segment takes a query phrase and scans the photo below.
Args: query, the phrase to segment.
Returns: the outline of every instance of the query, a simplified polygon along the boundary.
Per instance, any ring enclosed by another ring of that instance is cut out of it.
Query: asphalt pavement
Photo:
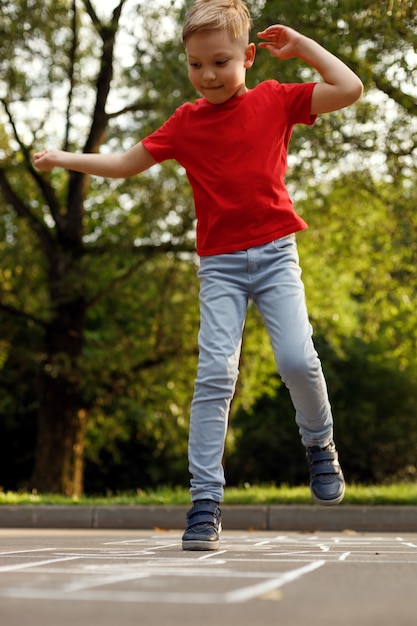
[[[0,533],[0,626],[121,626],[224,626],[237,625],[332,626],[415,626],[417,618],[417,532],[361,533],[350,530],[339,532],[222,531],[220,549],[216,552],[183,552],[181,545],[181,530],[120,530],[30,528],[10,529],[1,528]]]

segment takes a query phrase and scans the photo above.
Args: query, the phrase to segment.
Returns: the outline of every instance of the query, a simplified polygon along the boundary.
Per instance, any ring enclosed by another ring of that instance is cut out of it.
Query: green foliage
[[[413,198],[406,180],[403,187],[392,188],[388,183],[374,182],[369,174],[358,173],[354,178],[341,178],[322,190],[318,188],[304,201],[299,202],[299,210],[308,215],[311,228],[298,239],[311,320],[316,331],[316,344],[324,366],[334,413],[336,437],[346,476],[350,481],[368,483],[399,479],[415,479],[417,471],[417,390],[415,383],[417,364],[415,349],[417,318],[414,304],[417,294],[417,279],[415,268],[417,257],[417,237]],[[276,397],[262,399],[248,411],[239,411],[234,419],[235,442],[227,468],[230,481],[234,484],[246,480],[298,484],[306,480],[304,463],[294,422],[294,412],[285,389],[280,388]]]
[[[0,492],[0,506],[35,506],[39,505],[56,506],[67,505],[80,506],[153,506],[157,505],[166,506],[189,506],[190,496],[188,489],[180,487],[166,487],[160,486],[154,490],[108,493],[104,496],[93,495],[69,498],[61,495],[53,494],[39,494],[35,492]],[[277,486],[273,484],[251,485],[247,483],[238,487],[230,487],[225,494],[224,505],[257,505],[261,506],[274,505],[310,505],[314,504],[308,487],[290,487],[286,485]],[[417,502],[417,485],[406,482],[387,485],[376,485],[368,486],[356,484],[347,485],[344,501],[340,506],[349,505],[367,506],[380,505],[396,505],[415,506]]]
[[[167,2],[160,9],[142,1],[123,5],[120,23],[103,3],[61,1],[0,1],[0,69],[4,87],[0,87],[0,171],[3,193],[0,199],[0,437],[6,444],[0,463],[0,483],[8,490],[28,485],[35,452],[40,378],[44,372],[47,331],[71,299],[83,302],[82,339],[76,357],[59,349],[47,363],[50,379],[65,377],[77,388],[78,416],[86,416],[85,480],[88,492],[142,490],[162,484],[183,484],[188,480],[186,451],[189,413],[197,356],[198,302],[192,196],[183,171],[172,162],[127,181],[86,180],[79,214],[69,193],[75,178],[62,170],[37,179],[30,165],[30,152],[52,144],[71,149],[124,150],[157,127],[184,101],[197,97],[189,83],[178,23],[189,3]],[[318,40],[352,66],[365,81],[365,97],[353,107],[320,118],[313,127],[294,129],[287,180],[298,211],[310,225],[298,238],[309,309],[334,408],[338,445],[348,479],[363,482],[413,479],[417,465],[415,312],[417,239],[415,206],[417,171],[417,129],[415,112],[417,16],[411,0],[361,2],[357,0],[288,2],[271,0],[250,2],[254,12],[254,34],[270,23],[283,22]],[[239,379],[227,441],[226,472],[230,484],[258,481],[297,484],[306,482],[305,461],[287,392],[277,376],[269,340],[254,308],[249,309]],[[250,86],[269,77],[289,81],[317,80],[317,75],[300,60],[281,62],[259,49],[254,69],[247,74]],[[63,226],[73,226],[80,219],[81,236],[76,247]],[[113,63],[108,94],[102,84],[107,62]],[[91,149],[88,138],[99,123],[104,128]],[[107,57],[112,31],[118,29],[113,57]],[[62,419],[61,407],[57,407],[56,422]]]

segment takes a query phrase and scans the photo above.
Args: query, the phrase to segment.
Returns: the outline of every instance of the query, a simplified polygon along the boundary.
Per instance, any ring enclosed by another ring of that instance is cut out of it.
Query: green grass
[[[43,494],[27,492],[0,492],[0,505],[82,505],[86,506],[115,505],[189,505],[190,499],[188,490],[184,488],[164,488],[146,491],[139,490],[135,493],[108,494],[107,496],[85,496],[78,498],[72,498],[59,495]],[[232,487],[226,488],[224,504],[247,505],[296,504],[312,504],[309,488],[305,486],[297,487],[267,485],[247,486],[239,488]],[[368,486],[356,485],[348,485],[343,504],[368,505],[417,505],[417,483],[399,483],[401,484]]]

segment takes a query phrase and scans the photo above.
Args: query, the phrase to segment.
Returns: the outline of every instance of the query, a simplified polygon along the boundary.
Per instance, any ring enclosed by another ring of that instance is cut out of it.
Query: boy
[[[183,35],[191,82],[202,97],[195,102],[181,105],[162,127],[122,155],[74,154],[56,150],[43,151],[34,155],[34,165],[45,172],[56,166],[103,177],[127,177],[137,174],[166,159],[175,159],[184,167],[193,190],[197,220],[197,251],[200,257],[200,304],[199,359],[190,419],[189,448],[192,507],[187,516],[187,527],[182,539],[184,550],[218,550],[221,525],[220,505],[225,484],[222,462],[230,403],[235,390],[244,321],[249,299],[253,300],[262,316],[271,339],[278,370],[291,395],[302,443],[306,447],[312,497],[318,503],[326,505],[338,504],[343,498],[345,485],[333,439],[333,419],[320,361],[313,345],[294,233],[307,227],[294,211],[284,183],[287,149],[293,125],[299,123],[312,125],[319,114],[339,109],[355,102],[362,94],[362,82],[347,66],[312,40],[285,26],[271,26],[258,35],[265,41],[258,44],[280,60],[298,57],[316,69],[322,78],[322,82],[284,85],[273,80],[265,81],[250,91],[245,84],[246,72],[254,62],[256,47],[249,42],[250,14],[243,0],[197,0],[186,16]]]

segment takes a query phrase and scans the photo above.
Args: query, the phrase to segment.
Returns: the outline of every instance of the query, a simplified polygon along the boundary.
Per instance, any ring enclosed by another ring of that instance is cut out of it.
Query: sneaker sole
[[[183,550],[194,551],[214,551],[219,549],[220,544],[219,540],[215,541],[190,540],[189,540],[182,542],[182,546]]]

